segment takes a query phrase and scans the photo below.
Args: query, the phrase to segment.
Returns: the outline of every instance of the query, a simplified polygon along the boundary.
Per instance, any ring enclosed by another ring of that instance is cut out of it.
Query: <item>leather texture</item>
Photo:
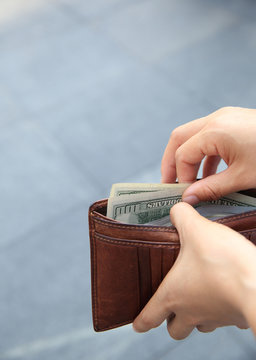
[[[101,331],[115,328],[133,321],[157,289],[162,280],[173,265],[178,255],[180,246],[178,233],[174,227],[132,225],[120,223],[106,217],[107,199],[95,202],[89,209],[89,223],[91,258],[92,309],[93,315],[93,323],[95,331]],[[256,210],[223,218],[216,221],[234,229],[256,244]],[[251,190],[248,194],[256,197],[256,190]]]

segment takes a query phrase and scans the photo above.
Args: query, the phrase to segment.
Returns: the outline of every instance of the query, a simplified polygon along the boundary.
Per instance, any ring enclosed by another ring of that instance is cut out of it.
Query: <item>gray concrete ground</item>
[[[160,359],[235,360],[256,359],[256,347],[252,333],[234,328],[223,328],[209,334],[194,332],[186,340],[178,342],[170,339],[164,325],[146,334],[135,334],[130,326],[99,334],[93,332],[91,319],[89,245],[88,239],[87,212],[90,203],[107,195],[113,182],[132,181],[159,182],[161,157],[172,129],[183,123],[204,115],[224,105],[255,107],[256,76],[256,2],[252,0],[108,0],[36,0],[0,0],[0,200],[0,359],[73,359]]]

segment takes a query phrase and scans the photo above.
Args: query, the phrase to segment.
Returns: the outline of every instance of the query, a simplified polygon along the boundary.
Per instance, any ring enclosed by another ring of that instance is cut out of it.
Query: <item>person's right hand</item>
[[[229,193],[256,187],[256,110],[252,109],[229,107],[225,107],[203,118],[198,119],[176,128],[173,132],[165,151],[162,161],[162,182],[167,183],[175,182],[177,177],[180,183],[193,182],[185,191],[183,195],[183,201],[193,204],[205,200],[214,200]],[[200,165],[205,156],[206,157],[203,169],[203,179],[195,182]],[[217,168],[222,157],[229,168],[217,174],[216,175]]]
[[[256,337],[256,317],[255,313],[256,295],[256,247],[239,233],[223,225],[211,221],[199,215],[193,207],[182,202],[173,206],[171,210],[171,221],[178,231],[181,246],[179,254],[174,264],[153,296],[135,320],[133,324],[134,329],[139,332],[144,332],[158,326],[166,319],[169,333],[174,339],[184,339],[196,327],[199,331],[209,332],[220,326],[235,325],[241,328],[251,327]]]

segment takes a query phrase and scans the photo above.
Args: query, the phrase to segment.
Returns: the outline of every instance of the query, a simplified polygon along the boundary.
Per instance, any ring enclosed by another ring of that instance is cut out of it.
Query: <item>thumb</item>
[[[191,229],[193,229],[197,226],[200,226],[201,222],[204,218],[190,205],[184,202],[180,202],[172,207],[170,212],[171,222],[176,228],[179,234],[179,238],[182,246],[184,241],[187,237],[186,235],[192,236],[191,235]]]
[[[183,201],[193,205],[201,201],[205,201],[214,200],[218,199],[223,196],[236,191],[241,190],[240,181],[234,173],[231,168],[227,168],[227,169],[217,174],[212,175],[205,178],[197,181],[190,185],[184,192],[182,198]]]

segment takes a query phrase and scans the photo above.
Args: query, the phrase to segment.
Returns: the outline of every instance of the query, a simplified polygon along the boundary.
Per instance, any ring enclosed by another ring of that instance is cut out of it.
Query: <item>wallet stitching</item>
[[[138,313],[140,309],[140,302],[141,298],[140,291],[140,279],[139,262],[139,252],[137,247],[136,251],[137,255],[137,276],[138,274],[137,279],[138,279],[137,282],[137,303]],[[130,323],[130,320],[127,321],[129,321]],[[131,322],[132,320],[133,321],[132,319]]]
[[[98,285],[97,281],[98,277],[97,272],[97,254],[96,243],[96,239],[95,237],[94,247],[94,254],[95,252],[94,261],[94,277],[95,275],[94,284],[95,284],[94,291],[94,298],[95,316],[95,322],[98,326],[98,306],[99,308],[98,301]],[[95,232],[94,235],[95,236]]]
[[[230,217],[222,218],[224,219],[215,220],[215,222],[220,223],[228,223],[238,219],[242,219],[255,216],[256,215],[256,211],[249,211],[251,212],[247,212],[243,214],[238,214],[234,216]]]
[[[122,246],[144,247],[148,248],[153,247],[162,248],[177,249],[181,248],[179,246],[172,244],[167,244],[151,243],[141,243],[134,240],[134,242],[130,242],[129,240],[122,241],[120,238],[119,240],[113,239],[109,239],[97,234],[95,234],[95,239],[97,239],[103,242],[107,242],[110,243],[124,245]]]
[[[128,227],[130,229],[135,229],[141,231],[159,231],[169,233],[176,233],[177,235],[177,230],[175,229],[170,229],[166,227],[165,228],[161,227],[154,226],[154,227],[142,225],[141,226],[137,226],[129,224],[123,225],[109,223],[105,220],[95,217],[97,215],[93,215],[94,219],[94,221],[105,225],[108,227],[126,229],[127,231]]]
[[[104,200],[100,200],[95,203],[91,205],[90,210],[91,208],[91,212],[94,211],[96,210],[94,209],[101,209],[105,207],[106,207],[108,199],[102,199]]]
[[[127,244],[128,242],[136,244],[140,244],[157,245],[161,245],[161,244],[169,246],[176,246],[180,247],[180,243],[179,241],[167,240],[164,241],[162,239],[161,242],[156,240],[140,239],[134,238],[136,239],[128,239],[121,237],[117,237],[109,235],[103,235],[105,234],[97,231],[95,231],[95,237],[100,237],[107,240],[120,241],[123,243]]]
[[[256,233],[256,229],[252,229],[250,230],[246,230],[239,232],[242,234],[240,235],[246,236],[247,235],[251,235],[255,233]]]

